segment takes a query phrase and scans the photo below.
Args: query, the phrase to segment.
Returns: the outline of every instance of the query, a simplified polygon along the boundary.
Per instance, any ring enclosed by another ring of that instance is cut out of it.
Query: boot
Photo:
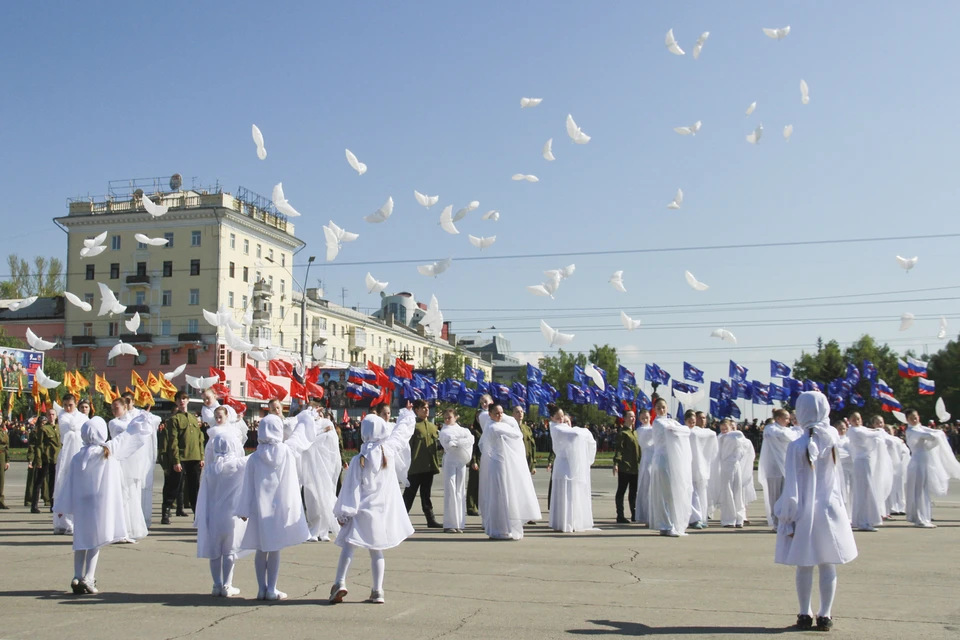
[[[435,518],[432,510],[430,511],[425,511],[425,514],[427,522],[427,528],[441,528],[444,526],[437,522]]]
[[[164,525],[168,525],[171,523],[169,515],[169,507],[162,507],[162,515],[161,519],[160,524]]]
[[[617,512],[616,523],[621,524],[628,524],[630,521],[625,518],[623,509],[622,505],[618,505]]]

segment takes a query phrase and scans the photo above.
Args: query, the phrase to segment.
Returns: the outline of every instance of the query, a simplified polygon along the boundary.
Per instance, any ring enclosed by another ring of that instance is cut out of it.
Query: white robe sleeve
[[[791,455],[789,449],[785,460],[783,489],[780,497],[774,507],[774,511],[778,519],[778,533],[786,535],[792,535],[795,528],[795,523],[799,509],[799,482],[797,472],[797,455]]]

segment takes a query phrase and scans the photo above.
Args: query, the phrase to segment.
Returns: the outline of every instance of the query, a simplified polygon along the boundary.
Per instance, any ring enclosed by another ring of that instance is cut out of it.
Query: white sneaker
[[[329,604],[337,604],[342,602],[344,598],[348,593],[348,591],[345,585],[337,583],[332,586],[330,591]]]
[[[271,601],[284,600],[288,598],[287,594],[283,592],[278,590],[268,591],[266,594],[266,600]]]
[[[385,600],[383,590],[372,590],[369,600],[371,603],[378,604],[384,604]]]
[[[914,526],[920,528],[925,528],[930,529],[937,528],[937,526],[931,523],[918,523]]]
[[[222,594],[223,586],[215,583],[212,588],[211,595],[215,597],[220,597]]]
[[[318,542],[318,537],[316,536],[310,536],[309,538],[308,536],[307,542]]]
[[[92,580],[88,582],[85,580],[81,580],[79,585],[83,588],[83,592],[87,594],[94,594],[98,593],[98,589],[96,587],[96,581]]]
[[[240,594],[240,589],[232,586],[233,585],[224,585],[220,595],[223,597],[232,597],[236,596]]]
[[[267,595],[266,589],[260,589],[257,595],[256,600],[261,601],[266,600],[266,593]]]

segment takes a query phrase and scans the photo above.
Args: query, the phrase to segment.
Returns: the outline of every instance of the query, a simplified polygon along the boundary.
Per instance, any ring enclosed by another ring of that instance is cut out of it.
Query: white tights
[[[98,549],[76,550],[74,554],[75,579],[90,583],[94,582],[99,553],[99,547]]]
[[[835,597],[837,585],[837,574],[835,564],[819,564],[820,610],[818,616],[831,618],[832,605]],[[805,567],[797,566],[796,571],[796,585],[800,607],[800,613],[812,616],[812,595],[814,566]]]
[[[229,554],[216,558],[210,559],[209,564],[212,577],[214,584],[218,586],[232,586],[232,581],[236,559],[236,555]]]
[[[383,591],[383,583],[385,568],[385,563],[383,551],[370,549],[372,584],[372,590],[379,591]],[[338,565],[336,580],[337,584],[346,586],[346,579],[356,548],[353,544],[346,543],[342,549]]]
[[[276,592],[280,565],[280,551],[266,552],[257,550],[255,554],[255,568],[257,576],[259,591],[265,593]]]

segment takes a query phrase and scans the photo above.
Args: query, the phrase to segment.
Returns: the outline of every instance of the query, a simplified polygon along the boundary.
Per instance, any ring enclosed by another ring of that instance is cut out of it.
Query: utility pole
[[[349,290],[345,287],[341,287],[341,306],[345,307],[345,298]]]

